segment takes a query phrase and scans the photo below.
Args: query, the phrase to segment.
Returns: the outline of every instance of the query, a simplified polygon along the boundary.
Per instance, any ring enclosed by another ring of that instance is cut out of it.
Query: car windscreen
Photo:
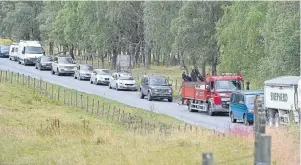
[[[93,70],[93,66],[89,65],[81,65],[80,68],[81,70],[85,70],[92,71]]]
[[[25,53],[28,54],[42,54],[43,52],[43,51],[42,47],[36,47],[30,46],[26,46],[25,49]]]
[[[119,77],[120,80],[133,80],[135,79],[131,76],[122,76],[124,77]]]
[[[42,57],[41,58],[41,62],[49,62],[53,61],[53,58],[49,56],[44,56]]]
[[[161,77],[158,77],[154,78],[150,78],[150,83],[148,84],[155,86],[164,86],[168,85],[168,80],[165,78]]]
[[[8,53],[9,51],[9,46],[1,46],[1,52],[4,53]]]
[[[70,57],[62,57],[58,58],[58,63],[67,64],[74,64],[74,62],[72,58]]]
[[[110,75],[111,74],[109,70],[100,70],[96,72],[98,73],[96,74],[103,75]]]

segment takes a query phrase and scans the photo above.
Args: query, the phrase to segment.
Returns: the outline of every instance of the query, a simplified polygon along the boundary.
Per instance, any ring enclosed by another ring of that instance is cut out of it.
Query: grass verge
[[[201,156],[202,152],[214,152],[215,164],[244,165],[253,164],[253,136],[240,136],[228,134],[217,134],[210,131],[203,130],[186,132],[174,130],[171,136],[163,136],[158,132],[151,134],[139,133],[128,129],[119,123],[114,123],[109,120],[92,115],[82,109],[66,105],[60,101],[54,100],[39,94],[36,89],[26,88],[20,85],[2,81],[0,84],[0,95],[1,99],[0,106],[0,163],[5,164],[70,164],[74,165],[79,164],[133,165],[137,164],[152,165],[162,164],[166,165],[201,164]],[[287,129],[279,129],[275,130],[269,130],[272,137],[273,148],[272,149],[272,155],[273,164],[282,165],[286,164],[297,165],[300,160],[298,159],[300,142],[297,134],[292,133],[288,137],[286,133],[292,132],[296,133],[296,129],[291,130]]]

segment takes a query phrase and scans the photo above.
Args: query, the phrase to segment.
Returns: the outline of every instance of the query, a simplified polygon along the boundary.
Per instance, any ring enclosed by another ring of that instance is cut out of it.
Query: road
[[[71,76],[59,76],[53,75],[48,71],[42,71],[36,70],[34,66],[27,66],[21,65],[16,62],[11,61],[5,58],[0,58],[0,70],[8,70],[22,74],[28,75],[37,78],[41,78],[46,81],[83,92],[94,94],[110,99],[115,100],[121,103],[146,110],[150,110],[170,116],[176,118],[185,122],[207,128],[212,129],[219,132],[225,132],[229,130],[229,128],[240,127],[244,129],[251,129],[251,126],[245,126],[240,123],[230,123],[230,120],[228,116],[209,116],[205,113],[195,112],[189,112],[186,105],[180,105],[176,102],[168,103],[170,102],[154,101],[149,102],[147,99],[142,100],[138,97],[138,92],[120,91],[113,90],[108,88],[108,86],[97,86],[88,82],[90,81],[80,81],[76,80]]]

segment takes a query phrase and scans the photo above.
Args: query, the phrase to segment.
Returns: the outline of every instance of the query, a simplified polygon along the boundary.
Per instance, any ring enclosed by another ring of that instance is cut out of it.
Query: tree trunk
[[[72,59],[75,60],[74,53],[74,46],[72,44],[69,49],[69,52]]]
[[[202,71],[201,73],[204,77],[206,73],[206,64],[205,59],[202,64]]]
[[[54,43],[52,42],[53,41],[49,42],[49,53],[48,51],[49,55],[53,55],[54,49],[53,51],[54,47]]]
[[[111,61],[112,63],[111,67],[114,71],[116,68],[116,63],[118,51],[118,48],[114,47],[116,48],[113,48],[113,57]]]

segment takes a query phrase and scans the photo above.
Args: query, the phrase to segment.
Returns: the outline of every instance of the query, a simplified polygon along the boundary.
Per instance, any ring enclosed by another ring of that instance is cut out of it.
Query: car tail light
[[[213,102],[215,105],[219,105],[222,104],[221,98],[217,96],[214,96],[213,98]]]

